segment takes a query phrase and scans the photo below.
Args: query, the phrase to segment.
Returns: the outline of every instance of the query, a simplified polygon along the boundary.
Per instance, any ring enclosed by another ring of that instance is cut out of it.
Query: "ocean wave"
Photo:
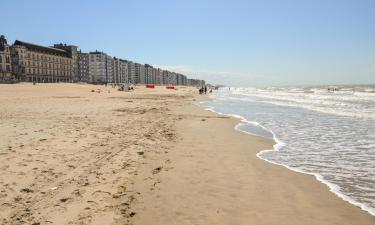
[[[280,92],[275,93],[264,90],[244,89],[237,89],[232,92],[238,97],[230,97],[240,101],[260,101],[277,105],[303,108],[324,113],[335,114],[335,115],[351,117],[367,119],[375,119],[375,94],[371,94],[371,96],[362,92],[359,99],[357,95],[351,94],[347,96],[343,93],[337,94],[327,94],[326,92],[323,94],[300,93]]]

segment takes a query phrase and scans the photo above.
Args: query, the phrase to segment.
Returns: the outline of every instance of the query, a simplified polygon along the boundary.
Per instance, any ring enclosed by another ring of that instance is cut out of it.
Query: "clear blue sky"
[[[233,85],[270,85],[375,83],[375,0],[233,0],[229,1],[213,0],[188,0],[184,1],[172,0],[132,0],[124,1],[66,0],[62,1],[46,0],[9,0],[1,2],[1,20],[0,31],[12,42],[16,39],[47,45],[60,42],[77,45],[84,51],[101,50],[111,55],[144,63],[148,63],[188,74],[192,77],[201,78],[213,83],[223,83]]]

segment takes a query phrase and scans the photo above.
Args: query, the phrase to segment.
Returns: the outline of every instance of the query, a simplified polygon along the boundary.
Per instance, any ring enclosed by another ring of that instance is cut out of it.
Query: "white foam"
[[[310,110],[343,116],[362,118],[375,119],[375,93],[354,91],[355,87],[342,87],[340,91],[328,92],[326,88],[302,88],[298,87],[282,88],[276,88],[273,87],[269,88],[237,88],[232,91],[233,94],[245,97],[254,97],[260,100],[260,101],[277,105],[296,107],[304,108]],[[249,99],[237,98],[237,100],[247,100]]]
[[[268,129],[260,124],[259,122],[255,121],[249,121],[242,116],[235,114],[227,114],[215,111],[214,107],[207,107],[204,109],[221,115],[229,116],[240,119],[240,123],[239,123],[233,128],[236,130],[247,134],[259,136],[259,135],[243,130],[241,130],[241,126],[246,123],[258,126],[271,133],[272,133],[275,144],[273,145],[273,149],[263,150],[257,153],[256,156],[261,159],[267,162],[284,167],[295,172],[312,175],[320,182],[328,186],[329,190],[336,195],[342,199],[358,207],[372,215],[375,216],[375,209],[367,205],[368,204],[361,203],[346,195],[341,192],[339,186],[330,182],[325,180],[323,176],[317,173],[313,173],[304,171],[303,170],[269,160],[261,156],[263,154],[267,152],[280,151],[286,144],[278,139],[273,131]]]

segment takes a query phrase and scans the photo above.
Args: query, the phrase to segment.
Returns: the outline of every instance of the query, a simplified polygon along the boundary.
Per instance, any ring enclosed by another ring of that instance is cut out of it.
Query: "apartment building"
[[[148,84],[153,84],[155,83],[153,73],[153,69],[154,69],[151,65],[147,64],[145,64],[145,83]]]
[[[76,46],[63,44],[57,44],[52,47],[48,47],[34,44],[22,41],[16,40],[12,47],[12,57],[14,72],[18,79],[27,81],[46,82],[75,82],[78,75],[78,68],[77,61],[78,55]]]
[[[146,77],[145,71],[145,67],[144,65],[139,63],[135,63],[135,83],[140,84],[145,84],[146,82],[146,80],[145,75]]]
[[[93,52],[89,52],[89,82],[92,83],[113,83],[114,81],[113,66],[113,58],[105,53],[97,51]]]
[[[78,53],[78,80],[82,82],[90,82],[90,73],[89,66],[90,60],[89,53],[82,53],[80,50]]]
[[[12,74],[11,59],[11,51],[10,47],[7,43],[7,41],[4,35],[1,35],[0,38],[0,80],[3,80],[10,79],[14,76]]]
[[[126,60],[118,59],[119,58],[115,58],[113,59],[114,65],[113,70],[114,78],[113,82],[116,83],[129,83],[128,72],[128,64]]]

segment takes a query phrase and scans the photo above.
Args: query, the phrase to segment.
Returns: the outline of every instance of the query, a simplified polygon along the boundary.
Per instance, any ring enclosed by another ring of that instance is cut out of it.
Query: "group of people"
[[[206,85],[204,86],[202,86],[199,90],[199,94],[207,94],[207,90],[208,90]],[[212,93],[212,89],[211,90],[210,88],[209,93]]]

